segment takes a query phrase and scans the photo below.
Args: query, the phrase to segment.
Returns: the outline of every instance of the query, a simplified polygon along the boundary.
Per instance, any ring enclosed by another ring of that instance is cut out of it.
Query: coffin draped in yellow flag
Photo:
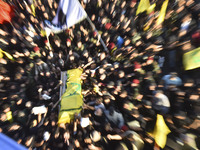
[[[154,138],[156,143],[159,147],[164,148],[166,144],[167,139],[167,135],[171,132],[165,123],[164,119],[162,115],[157,114],[157,119],[154,129],[153,134],[152,134]]]
[[[183,61],[184,69],[186,70],[190,70],[195,69],[199,67],[200,67],[200,47],[198,48],[197,48],[191,51],[184,54],[183,57]]]
[[[67,88],[64,94],[62,95],[61,100],[61,106],[59,114],[58,124],[65,123],[70,123],[71,120],[74,119],[74,114],[77,113],[77,114],[81,111],[83,102],[83,97],[81,93],[81,79],[82,69],[72,69],[67,71],[67,80],[66,84]]]

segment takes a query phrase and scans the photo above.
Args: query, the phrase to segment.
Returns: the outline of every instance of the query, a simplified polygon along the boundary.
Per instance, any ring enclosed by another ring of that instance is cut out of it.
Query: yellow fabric
[[[0,58],[3,58],[3,54],[0,50]]]
[[[46,31],[42,29],[41,30],[40,32],[43,37],[47,36],[46,35]]]
[[[158,18],[156,22],[156,25],[158,25],[162,23],[164,21],[167,8],[169,0],[166,0],[164,1],[159,14]]]
[[[140,12],[141,13],[147,10],[150,6],[150,4],[149,0],[141,0],[139,4],[137,9],[136,14],[137,16]]]
[[[67,80],[66,84],[67,88],[64,94],[62,95],[61,100],[61,106],[59,114],[58,124],[65,123],[70,123],[70,121],[74,118],[74,114],[77,113],[79,113],[81,111],[83,102],[82,97],[83,99],[81,92],[81,79],[82,69],[72,69],[67,71]]]
[[[159,147],[164,148],[166,144],[167,139],[167,135],[171,132],[165,123],[164,119],[162,115],[157,114],[157,119],[156,124],[154,128],[153,134],[152,135],[154,138],[156,143]]]
[[[34,0],[33,1],[32,5],[31,3],[31,8],[33,16],[35,17],[35,11]]]
[[[13,55],[11,55],[8,53],[4,51],[0,48],[0,58],[4,57],[3,56],[3,53],[8,59],[13,60],[14,60],[12,56]]]
[[[147,10],[147,14],[149,14],[154,11],[154,10],[156,6],[155,2],[154,4],[150,5],[150,6]]]
[[[6,113],[7,119],[10,123],[11,122],[13,121],[12,112],[10,111]]]
[[[186,70],[190,70],[200,67],[200,47],[198,48],[197,48],[191,51],[184,54],[183,57],[183,61],[184,69]]]

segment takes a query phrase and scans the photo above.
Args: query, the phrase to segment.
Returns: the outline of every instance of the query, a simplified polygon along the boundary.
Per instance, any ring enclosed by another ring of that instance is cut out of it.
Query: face
[[[94,21],[96,17],[94,13],[91,18],[92,21]]]
[[[100,61],[101,60],[105,59],[106,55],[105,53],[101,53],[100,57]]]
[[[123,14],[120,18],[120,22],[122,22],[124,20],[125,16]]]
[[[85,51],[83,55],[84,57],[88,58],[89,55],[87,51]]]
[[[126,1],[125,1],[121,4],[121,8],[124,8],[125,4],[126,6]]]
[[[55,42],[55,44],[59,47],[60,47],[60,43],[57,39]]]
[[[28,138],[25,143],[26,146],[29,147],[33,140],[33,137],[29,138]]]
[[[6,122],[7,118],[6,114],[1,114],[0,116],[0,120],[4,122],[5,120]]]
[[[146,64],[147,63],[149,65],[153,63],[153,60],[147,60]]]
[[[120,97],[124,98],[127,97],[127,94],[128,93],[124,92],[120,94]]]
[[[119,75],[119,78],[123,78],[125,75],[124,71],[123,73],[122,71]]]
[[[22,99],[18,100],[16,104],[18,105],[22,104]]]
[[[66,44],[69,48],[71,46],[71,42],[69,41],[67,41]]]
[[[100,75],[101,73],[102,75],[105,71],[105,69],[101,68],[99,70]]]
[[[126,46],[127,46],[132,42],[128,39],[127,39],[124,44]]]
[[[12,38],[11,41],[12,44],[16,44],[17,43],[16,39]]]
[[[106,75],[104,74],[103,73],[100,77],[100,81],[101,79],[102,81],[106,79]]]
[[[78,42],[77,44],[78,48],[81,48],[82,46],[82,42]]]

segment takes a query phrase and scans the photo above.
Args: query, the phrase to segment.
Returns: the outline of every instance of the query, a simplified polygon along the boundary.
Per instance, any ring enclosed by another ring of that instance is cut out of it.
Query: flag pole
[[[89,18],[87,14],[87,19],[92,28],[92,30],[94,30],[97,34],[98,37],[99,35],[99,34],[95,26],[92,22],[90,18]],[[109,52],[108,49],[105,44],[100,35],[100,41],[103,46],[105,51],[108,52]]]

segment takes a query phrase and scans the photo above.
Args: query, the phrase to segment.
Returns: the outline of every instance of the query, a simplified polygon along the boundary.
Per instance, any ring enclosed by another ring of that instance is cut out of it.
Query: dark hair
[[[112,106],[110,106],[108,110],[109,110],[109,114],[112,115],[114,114],[114,107]]]

